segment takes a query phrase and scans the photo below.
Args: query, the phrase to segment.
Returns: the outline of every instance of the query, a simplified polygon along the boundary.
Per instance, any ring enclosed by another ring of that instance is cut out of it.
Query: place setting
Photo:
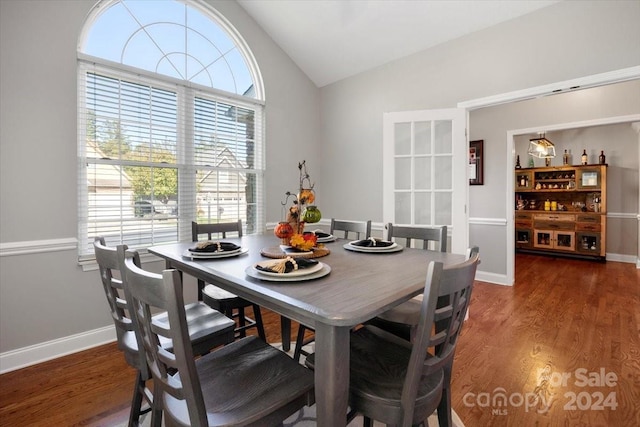
[[[367,239],[357,240],[349,242],[343,245],[345,249],[356,252],[371,253],[390,253],[402,251],[403,247],[394,242],[371,237]]]
[[[313,233],[316,237],[317,244],[318,243],[328,243],[333,242],[337,240],[337,237],[331,234],[327,233],[322,230],[315,230],[308,232],[304,232],[304,234],[311,233]]]
[[[208,260],[238,256],[248,252],[248,248],[243,248],[231,242],[217,241],[205,241],[195,244],[197,245],[184,251],[183,256],[195,260]]]
[[[314,280],[328,275],[331,271],[331,267],[326,264],[310,258],[303,258],[285,257],[287,258],[276,260],[271,259],[259,262],[246,268],[245,273],[249,276],[260,280],[285,282]]]

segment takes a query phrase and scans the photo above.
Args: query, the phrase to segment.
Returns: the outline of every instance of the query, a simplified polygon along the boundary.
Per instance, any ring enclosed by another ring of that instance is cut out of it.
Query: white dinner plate
[[[271,272],[260,270],[254,267],[254,268],[259,274],[264,275],[278,277],[294,277],[303,276],[307,275],[312,274],[322,269],[322,263],[318,262],[318,263],[314,265],[307,268],[300,269],[292,271],[288,273],[281,273]],[[262,261],[256,264],[263,267],[267,267],[282,261],[285,259],[281,259],[279,260],[272,260]]]
[[[397,245],[394,241],[394,244],[390,246],[382,248],[363,247],[351,245],[351,242],[343,245],[344,248],[351,251],[367,253],[389,253],[402,251],[403,249],[402,245]]]
[[[392,244],[388,246],[383,246],[379,247],[375,246],[358,246],[354,244],[357,242],[361,240],[356,240],[348,243],[348,245],[361,249],[368,249],[374,251],[386,250],[390,250],[398,246],[396,242],[391,242]]]
[[[213,252],[209,253],[203,252],[199,253],[190,251],[187,249],[183,254],[184,257],[191,258],[195,260],[198,259],[214,259],[230,257],[237,256],[248,252],[248,248],[240,248],[233,251],[217,252]]]
[[[329,234],[328,236],[322,237],[317,237],[317,243],[326,243],[335,241],[338,238],[333,235]],[[324,230],[318,229],[316,230],[312,230],[311,233],[313,233],[317,235],[316,233],[321,232],[319,233],[328,234],[323,231]]]
[[[280,245],[280,250],[288,256],[293,257],[308,256],[313,254],[313,250],[312,249],[307,251],[299,250],[287,245]]]
[[[256,269],[253,265],[249,266],[245,269],[245,273],[249,276],[253,278],[266,281],[289,282],[296,282],[314,280],[328,275],[331,271],[331,269],[329,265],[319,262],[321,268],[311,274],[300,276],[290,276],[290,273],[286,274],[280,274],[268,275],[261,271]]]
[[[326,243],[336,241],[337,239],[335,236],[331,235],[330,236],[319,238],[317,238],[317,243]]]

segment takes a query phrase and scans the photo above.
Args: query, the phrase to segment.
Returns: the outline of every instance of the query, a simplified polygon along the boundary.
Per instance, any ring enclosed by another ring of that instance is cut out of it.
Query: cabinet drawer
[[[543,221],[535,220],[535,228],[539,229],[556,230],[565,230],[572,231],[576,228],[573,222],[559,221]]]
[[[601,216],[599,215],[578,214],[577,218],[577,222],[586,223],[596,224],[600,224],[601,220]]]
[[[601,226],[599,222],[597,224],[587,223],[576,223],[576,231],[587,231],[600,232],[601,230]]]
[[[534,217],[535,220],[558,221],[573,222],[576,220],[576,216],[571,214],[535,214]]]
[[[515,220],[531,220],[531,213],[521,212],[516,212],[515,215]]]
[[[516,219],[515,223],[515,227],[518,228],[525,229],[532,228],[532,221],[530,220],[518,220]]]

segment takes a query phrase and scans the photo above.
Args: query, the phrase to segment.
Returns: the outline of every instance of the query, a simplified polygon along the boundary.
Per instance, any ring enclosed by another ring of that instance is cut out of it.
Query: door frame
[[[472,110],[541,97],[612,84],[633,80],[640,79],[640,66],[636,66],[612,71],[520,90],[461,102],[456,106],[467,109],[467,114]],[[544,131],[561,130],[571,128],[591,126],[598,124],[609,124],[630,121],[634,117],[639,118],[634,115],[581,122],[560,124],[508,131],[505,157],[507,198],[505,207],[506,229],[506,240],[505,244],[507,260],[505,284],[511,286],[515,283],[515,262],[514,221],[513,207],[515,202],[513,176],[514,164],[514,136],[521,134]],[[468,131],[470,134],[470,124],[467,120]],[[640,258],[640,242],[639,240],[638,254]],[[640,259],[636,267],[640,268]],[[640,222],[640,215],[637,216]]]

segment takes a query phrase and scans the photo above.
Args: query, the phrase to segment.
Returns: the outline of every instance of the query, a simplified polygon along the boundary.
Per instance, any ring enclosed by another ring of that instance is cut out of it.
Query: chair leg
[[[253,308],[255,324],[258,332],[258,334],[263,341],[267,342],[266,335],[264,328],[263,321],[261,314],[261,310],[259,306],[257,304],[253,304],[252,307]]]
[[[451,362],[444,367],[444,385],[441,398],[437,409],[438,421],[440,427],[450,427],[454,424],[452,422],[451,407],[451,391],[450,386],[451,382],[452,364],[454,362]]]
[[[300,357],[302,352],[302,348],[304,344],[304,337],[306,329],[305,325],[300,324],[299,326],[293,358],[295,361],[300,362]]]
[[[154,404],[152,409],[152,413],[150,425],[152,427],[162,427],[163,416],[162,399],[161,397],[154,394]]]
[[[291,320],[282,315],[280,319],[281,323],[281,335],[282,347],[285,352],[287,352],[290,350],[291,340]]]
[[[203,290],[205,286],[205,282],[201,280],[198,280],[197,282],[197,286],[198,290],[197,297],[198,301],[202,301],[203,299]]]
[[[437,409],[438,420],[439,426],[444,427],[452,427],[451,404],[451,395],[449,387],[444,387],[441,399]]]
[[[239,337],[242,338],[246,337],[246,328],[245,330],[246,322],[245,311],[243,307],[239,308],[238,309],[238,317],[240,333],[239,331]]]
[[[137,427],[139,424],[139,418],[141,414],[141,408],[143,403],[145,382],[142,378],[141,372],[138,370],[136,378],[131,405],[130,414],[128,425],[130,427]]]

